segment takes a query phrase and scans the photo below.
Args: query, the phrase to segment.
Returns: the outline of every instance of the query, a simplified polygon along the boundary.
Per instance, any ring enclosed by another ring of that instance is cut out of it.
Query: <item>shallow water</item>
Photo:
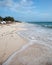
[[[24,28],[27,28],[27,30],[18,31],[18,35],[19,34],[23,37],[24,37],[30,41],[34,41],[33,42],[35,41],[39,43],[40,42],[52,45],[52,29],[47,28],[43,27],[42,27],[39,25],[34,24],[30,24],[26,23],[25,25],[24,23]]]
[[[18,51],[13,54],[3,65],[8,65],[8,63],[13,59],[11,58],[15,57],[15,55],[19,53],[20,52],[21,52],[31,45],[38,43],[36,44],[42,44],[48,47],[48,49],[49,47],[51,52],[52,46],[52,30],[47,28],[42,27],[39,25],[34,24],[24,23],[24,26],[21,27],[26,28],[26,30],[23,30],[17,31],[17,35],[18,34],[24,38],[29,40],[29,42],[25,45]]]

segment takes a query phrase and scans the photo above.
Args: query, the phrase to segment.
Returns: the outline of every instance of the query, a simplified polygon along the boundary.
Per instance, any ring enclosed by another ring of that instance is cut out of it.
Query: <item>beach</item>
[[[47,46],[39,44],[34,44],[29,46],[26,48],[26,49],[17,53],[15,53],[2,65],[52,65],[52,52],[51,51]]]
[[[6,60],[7,60],[8,57],[16,51],[20,49],[21,47],[27,43],[27,40],[24,38],[20,37],[17,33],[17,31],[22,30],[27,30],[21,27],[25,24],[21,23],[13,23],[11,24],[1,25],[0,28],[0,63],[2,63]]]
[[[52,65],[52,30],[50,29],[45,28],[41,27],[38,25],[26,23],[13,23],[11,24],[1,25],[0,28],[0,65]]]
[[[52,0],[0,0],[0,65],[52,65]]]

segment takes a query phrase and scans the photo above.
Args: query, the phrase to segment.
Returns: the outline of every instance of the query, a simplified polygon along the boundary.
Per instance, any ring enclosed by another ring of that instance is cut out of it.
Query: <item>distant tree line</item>
[[[18,22],[22,23],[20,22],[22,21],[18,21],[14,19],[14,18],[9,16],[5,17],[4,18],[0,16],[0,24],[3,20],[4,21],[7,23]]]
[[[15,21],[14,18],[9,16],[4,18],[0,16],[0,21]]]
[[[13,22],[15,21],[14,18],[9,16],[4,18],[0,16],[0,23],[2,21],[6,21],[6,23],[10,22],[8,21]]]

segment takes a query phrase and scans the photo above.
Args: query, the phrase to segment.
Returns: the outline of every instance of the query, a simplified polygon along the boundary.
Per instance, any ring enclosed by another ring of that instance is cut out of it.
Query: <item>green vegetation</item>
[[[14,18],[9,16],[10,17],[6,17],[2,19],[5,21],[14,21]]]
[[[0,15],[0,21],[3,21],[3,19]]]
[[[0,24],[3,20],[4,21],[7,23],[18,22],[20,21],[16,21],[13,17],[8,16],[4,18],[0,16]]]

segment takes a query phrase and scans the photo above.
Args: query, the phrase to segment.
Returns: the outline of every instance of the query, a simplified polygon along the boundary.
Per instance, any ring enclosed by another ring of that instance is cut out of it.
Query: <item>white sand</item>
[[[17,34],[17,31],[22,30],[27,30],[21,27],[25,25],[22,23],[12,23],[14,24],[1,25],[0,26],[0,63],[2,63],[4,61],[12,54],[16,51],[20,49],[23,45],[27,43],[27,40],[21,37]]]
[[[17,31],[23,30],[27,30],[24,28],[23,29],[24,24],[22,23],[15,23],[13,24],[0,26],[0,62],[5,62],[1,65],[52,65],[52,46],[49,45],[44,43],[40,44],[42,43],[35,43],[37,42],[33,43],[30,41],[28,44],[28,40],[25,39],[21,37],[17,34]]]
[[[35,44],[28,46],[26,49],[21,52],[20,52],[13,56],[13,58],[10,57],[3,65],[52,65],[52,53],[50,49],[50,48],[47,47],[47,46],[40,44]],[[17,50],[17,52],[18,52],[18,51]],[[10,59],[11,59],[11,60],[10,61]]]

